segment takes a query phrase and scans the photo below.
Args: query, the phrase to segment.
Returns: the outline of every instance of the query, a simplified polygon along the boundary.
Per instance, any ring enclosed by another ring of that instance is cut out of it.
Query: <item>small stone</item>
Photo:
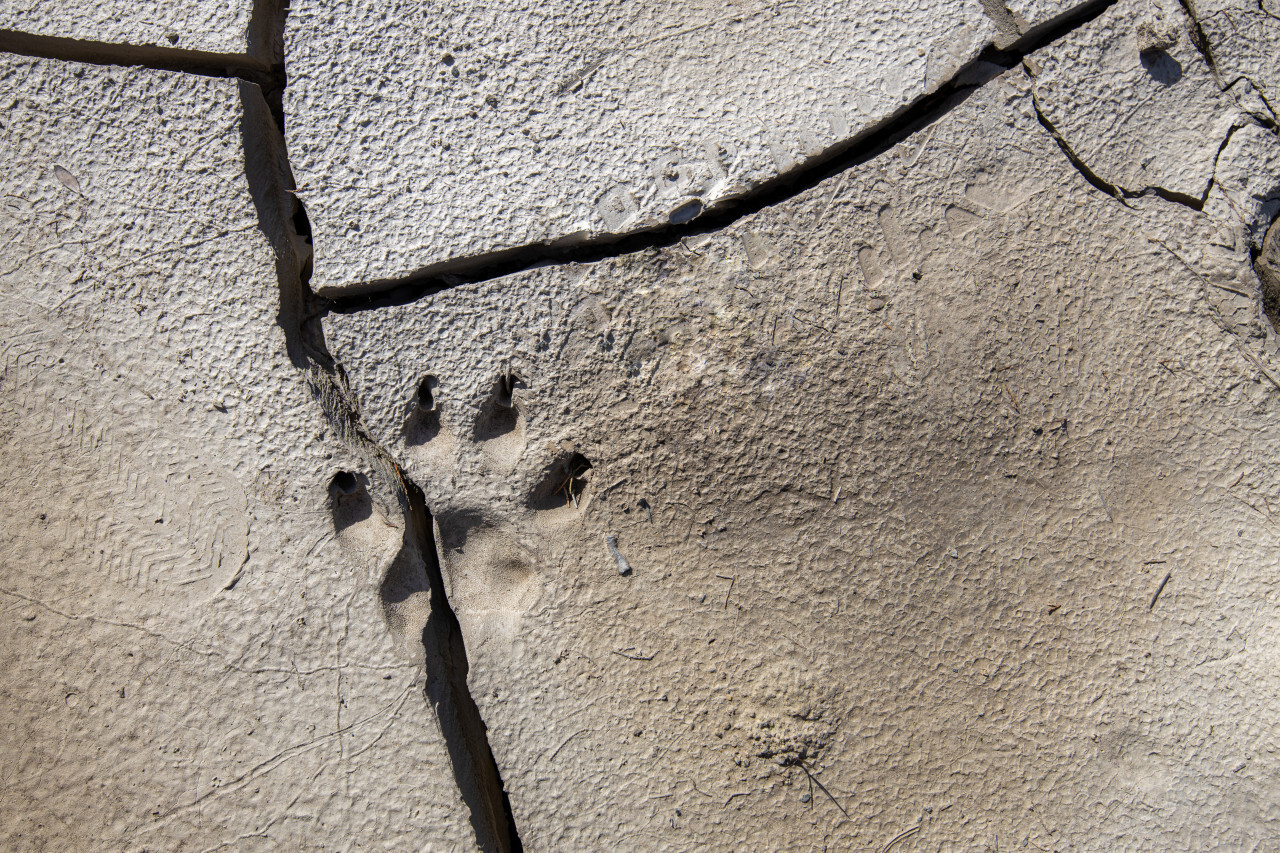
[[[1179,36],[1179,29],[1177,25],[1171,22],[1153,18],[1149,18],[1139,23],[1136,29],[1136,37],[1139,53],[1148,54],[1160,51],[1166,51],[1177,43]]]

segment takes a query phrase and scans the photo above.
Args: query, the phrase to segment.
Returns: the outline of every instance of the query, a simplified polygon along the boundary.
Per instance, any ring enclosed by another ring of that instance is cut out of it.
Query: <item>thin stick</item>
[[[622,651],[613,650],[613,654],[635,661],[650,661],[654,659],[655,655],[651,654],[647,656],[641,655],[629,655]]]
[[[797,763],[809,778],[810,782],[817,785],[820,790],[828,797],[847,818],[851,819],[848,813],[838,801],[812,773],[808,769],[803,763]]]
[[[583,729],[572,734],[561,743],[551,755],[548,760],[554,760],[558,754],[572,739],[589,730]]]
[[[720,579],[730,581],[724,604],[722,608],[723,610],[727,610],[728,605],[733,588],[736,581],[736,577],[723,576],[717,573],[716,577]]]
[[[1149,610],[1153,610],[1160,595],[1171,578],[1171,572],[1168,572],[1158,587],[1153,596],[1149,606]]]

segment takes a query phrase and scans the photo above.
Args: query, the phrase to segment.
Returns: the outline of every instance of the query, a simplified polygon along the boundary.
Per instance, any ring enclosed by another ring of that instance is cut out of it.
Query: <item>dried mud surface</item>
[[[1280,435],[1280,143],[1275,112],[1280,11],[1263,2],[939,2],[906,12],[882,3],[751,6],[392,3],[262,0],[254,4],[0,6],[0,222],[0,426],[10,458],[0,487],[0,846],[7,850],[849,850],[918,851],[1267,850],[1280,843],[1278,526]]]

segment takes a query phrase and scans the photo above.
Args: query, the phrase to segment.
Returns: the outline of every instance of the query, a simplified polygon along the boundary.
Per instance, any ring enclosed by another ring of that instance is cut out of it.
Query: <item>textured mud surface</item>
[[[1276,112],[1280,10],[1260,2],[939,2],[910,12],[888,4],[471,4],[261,3],[0,5],[0,164],[7,188],[0,204],[0,428],[10,455],[0,491],[0,847],[108,850],[1266,850],[1280,844],[1278,537],[1280,426],[1280,144]]]

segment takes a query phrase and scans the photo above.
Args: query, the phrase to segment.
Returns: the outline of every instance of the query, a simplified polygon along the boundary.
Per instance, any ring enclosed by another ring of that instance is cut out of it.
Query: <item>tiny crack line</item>
[[[1200,282],[1202,298],[1209,309],[1211,318],[1216,325],[1235,340],[1237,352],[1254,366],[1276,389],[1280,390],[1280,377],[1265,365],[1259,357],[1249,350],[1248,346],[1239,333],[1226,321],[1221,312],[1208,296],[1211,283],[1185,259],[1165,242],[1150,235],[1146,235],[1147,240],[1163,249]]]
[[[347,293],[327,295],[322,302],[328,313],[345,314],[408,304],[459,286],[489,281],[549,264],[590,263],[645,250],[667,248],[687,238],[722,230],[758,212],[788,201],[828,179],[869,161],[935,124],[991,80],[1020,64],[1028,55],[1055,42],[1099,17],[1119,0],[1094,0],[1080,5],[1030,30],[1003,48],[991,44],[935,90],[902,107],[893,115],[834,145],[825,152],[742,193],[714,202],[699,216],[685,223],[664,225],[618,234],[605,234],[569,243],[553,239],[435,263],[407,275],[350,285]]]
[[[384,715],[395,716],[415,685],[411,681],[388,705],[363,718],[319,736],[292,745],[257,763],[251,768],[228,782],[215,785],[196,797],[163,813],[153,822],[140,827],[141,832],[153,831],[165,825],[176,815],[199,807],[203,802],[238,790],[293,758],[315,749]]]
[[[1275,109],[1267,99],[1263,91],[1247,76],[1241,75],[1234,80],[1222,90],[1230,95],[1233,87],[1242,81],[1246,82],[1267,111],[1269,115],[1261,116],[1250,111],[1240,103],[1237,97],[1236,102],[1245,113],[1265,128],[1275,133],[1280,133],[1280,117],[1278,117]]]
[[[1038,121],[1058,146],[1066,158],[1081,176],[1092,186],[1099,191],[1129,208],[1125,194],[1119,187],[1105,180],[1098,175],[1079,157],[1045,113],[1034,90],[1034,83],[1031,93],[1032,104]]]
[[[197,647],[189,641],[180,642],[162,633],[138,624],[114,619],[95,613],[75,613],[62,610],[42,600],[14,590],[0,588],[0,594],[24,601],[68,621],[86,621],[134,631],[166,644],[178,651],[183,651],[220,662],[224,668],[223,672],[236,672],[250,676],[262,675],[309,676],[319,673],[351,668],[372,671],[389,671],[406,669],[407,665],[344,664],[340,667],[329,665],[306,669],[299,669],[295,666],[289,668],[274,666],[247,666],[228,657],[215,649]]]
[[[1192,44],[1205,62],[1213,79],[1222,92],[1229,94],[1231,89],[1242,80],[1248,83],[1255,94],[1270,114],[1269,117],[1256,115],[1240,104],[1241,111],[1272,132],[1280,133],[1280,122],[1273,107],[1267,100],[1262,90],[1245,75],[1239,75],[1228,84],[1223,81],[1217,62],[1212,52],[1211,40],[1207,36],[1190,0],[1179,0],[1181,6],[1191,23],[1191,34]],[[1231,21],[1230,17],[1224,10],[1208,15],[1207,20],[1222,16]],[[1263,5],[1262,0],[1258,0],[1258,9],[1266,16],[1275,18]]]
[[[1199,207],[1195,208],[1202,211],[1208,200],[1213,188],[1217,182],[1217,173],[1222,154],[1237,130],[1246,125],[1243,124],[1233,124],[1225,134],[1215,154],[1210,177],[1199,200]]]

